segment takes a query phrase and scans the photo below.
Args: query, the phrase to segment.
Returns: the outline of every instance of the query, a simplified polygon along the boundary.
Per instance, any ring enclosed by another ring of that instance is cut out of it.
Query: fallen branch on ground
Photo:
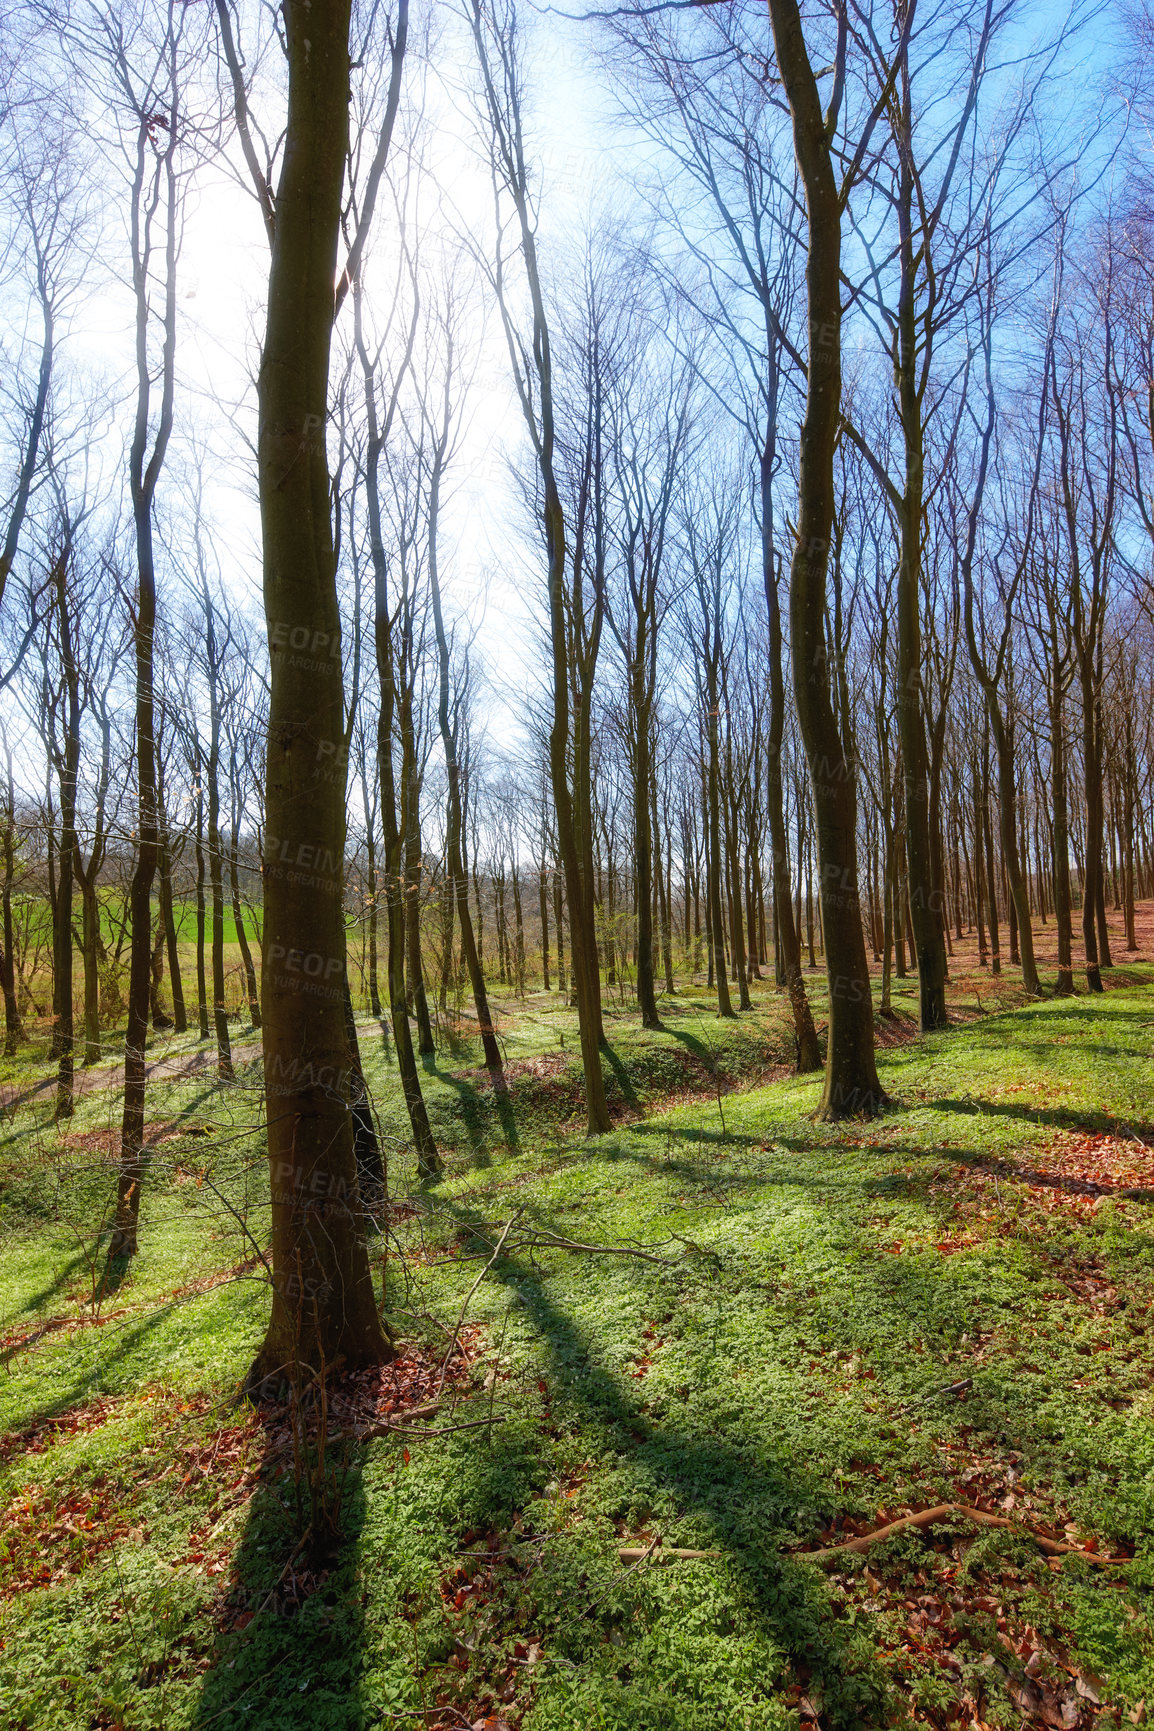
[[[840,1556],[863,1553],[874,1545],[904,1530],[923,1529],[960,1515],[977,1523],[1006,1529],[1031,1539],[1048,1555],[1077,1555],[1098,1566],[1117,1567],[1126,1564],[1131,1559],[1105,1557],[1075,1545],[1053,1539],[1022,1523],[962,1504],[943,1504],[893,1521],[869,1533],[835,1546],[791,1553],[795,1555],[810,1557],[824,1565],[829,1560]]]
[[[696,1560],[722,1557],[724,1553],[720,1550],[706,1550],[663,1546],[661,1538],[656,1538],[648,1547],[619,1547],[619,1558],[624,1563],[636,1563],[651,1555],[676,1560]]]
[[[514,1251],[524,1248],[553,1248],[594,1255],[632,1256],[664,1266],[669,1266],[669,1258],[655,1255],[649,1249],[634,1246],[600,1245],[576,1241],[548,1232],[534,1230],[531,1234],[518,1239],[512,1248]]]
[[[465,1320],[469,1305],[485,1275],[498,1259],[515,1222],[527,1204],[523,1205],[513,1214],[503,1228],[490,1257],[477,1276],[464,1301],[447,1350],[442,1363],[438,1387],[438,1400],[443,1389],[449,1361],[453,1352],[459,1345],[460,1332]]]

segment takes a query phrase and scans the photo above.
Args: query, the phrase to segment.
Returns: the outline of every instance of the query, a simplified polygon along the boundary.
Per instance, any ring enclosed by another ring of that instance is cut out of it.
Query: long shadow
[[[724,1085],[724,1080],[714,1052],[700,1037],[682,1030],[672,1028],[668,1030],[675,1039],[698,1059],[703,1068],[712,1080],[719,1081]]]
[[[549,1296],[538,1268],[516,1257],[504,1257],[491,1270],[524,1307],[545,1344],[549,1376],[558,1394],[585,1426],[592,1427],[603,1450],[631,1463],[639,1492],[647,1482],[654,1496],[706,1529],[705,1545],[721,1549],[739,1581],[739,1593],[775,1646],[823,1688],[826,1724],[847,1728],[875,1723],[883,1701],[880,1682],[851,1650],[810,1571],[783,1548],[814,1522],[818,1504],[828,1501],[828,1515],[835,1510],[823,1489],[800,1478],[785,1454],[734,1442],[650,1415],[618,1378],[600,1364],[579,1324]],[[478,1221],[469,1209],[459,1209],[463,1229],[477,1229]],[[636,1276],[649,1284],[648,1272]]]
[[[1044,1021],[1048,1024],[1065,1022],[1094,1023],[1103,1021],[1130,1022],[1148,1026],[1154,1023],[1154,1015],[1137,1008],[1117,1008],[1110,994],[1102,995],[1093,994],[1070,1000],[1063,1000],[1058,1008],[1054,999],[1038,1004],[1029,1004],[1001,1012],[974,1026],[981,1028],[996,1020],[1011,1020],[1016,1023]],[[1150,982],[1142,982],[1143,986],[1150,987]]]
[[[137,1321],[115,1317],[108,1318],[100,1331],[101,1354],[98,1369],[101,1388],[93,1390],[93,1364],[90,1359],[79,1364],[63,1382],[53,1379],[57,1391],[52,1398],[35,1406],[21,1425],[11,1435],[12,1445],[8,1452],[17,1452],[20,1446],[19,1439],[30,1436],[62,1415],[91,1401],[95,1393],[110,1393],[104,1386],[112,1369],[139,1349],[150,1335],[179,1307],[206,1294],[192,1293],[170,1299],[150,1310]],[[118,1322],[122,1327],[118,1335],[112,1332]]]
[[[38,1311],[44,1304],[65,1288],[70,1281],[82,1269],[90,1266],[90,1258],[82,1249],[71,1260],[64,1264],[59,1274],[37,1292],[27,1298],[18,1311],[4,1321],[16,1321],[19,1316]],[[0,1363],[6,1364],[14,1357],[59,1325],[57,1319],[46,1319],[44,1323],[0,1352]]]
[[[366,1630],[367,1580],[382,1569],[380,1532],[375,1535],[370,1555],[366,1529],[372,1512],[362,1471],[381,1461],[369,1449],[401,1448],[401,1443],[368,1445],[351,1440],[341,1445],[334,1475],[342,1484],[341,1541],[331,1556],[327,1575],[296,1550],[299,1524],[292,1519],[292,1462],[269,1426],[258,1487],[230,1571],[232,1586],[214,1609],[217,1632],[190,1725],[197,1731],[234,1731],[235,1725],[274,1731],[290,1724],[300,1731],[365,1731],[365,1726],[423,1722],[472,1723],[451,1709],[401,1707],[394,1715],[376,1698],[366,1664],[376,1649]],[[484,1447],[471,1441],[468,1468],[454,1482],[451,1498],[459,1531],[508,1527],[543,1488],[545,1473],[526,1453],[524,1435],[506,1437],[499,1427]],[[434,1588],[429,1616],[409,1590],[393,1615],[413,1622],[402,1638],[410,1667],[419,1655],[420,1693],[426,1699],[426,1668],[434,1690],[470,1690],[469,1680],[443,1663],[452,1651]]]
[[[641,1103],[626,1067],[612,1046],[606,1041],[601,1047],[601,1052],[617,1085],[621,1095],[629,1106],[635,1109],[640,1109]]]
[[[471,1155],[476,1166],[483,1169],[491,1165],[491,1157],[487,1144],[486,1131],[490,1118],[490,1104],[476,1087],[451,1071],[441,1069],[434,1056],[428,1066],[432,1073],[456,1094],[460,1119],[464,1126],[469,1143]]]
[[[286,1455],[283,1425],[274,1428],[280,1413],[268,1413],[259,1482],[231,1568],[232,1587],[212,1609],[218,1629],[190,1723],[198,1731],[231,1731],[242,1724],[256,1731],[290,1724],[302,1731],[360,1731],[372,1721],[358,1687],[361,1656],[365,1647],[364,1599],[355,1589],[356,1554],[368,1511],[361,1473],[367,1451],[364,1443],[344,1442],[336,1452],[331,1482],[340,1492],[340,1541],[327,1556],[311,1556],[299,1537],[306,1516],[297,1511],[291,1453]]]
[[[1134,1121],[1103,1110],[1037,1107],[1010,1102],[980,1100],[962,1097],[939,1098],[919,1103],[919,1109],[975,1117],[999,1117],[1039,1126],[1076,1132],[1108,1133],[1117,1131],[1122,1123],[1148,1145],[1154,1145],[1154,1124]]]

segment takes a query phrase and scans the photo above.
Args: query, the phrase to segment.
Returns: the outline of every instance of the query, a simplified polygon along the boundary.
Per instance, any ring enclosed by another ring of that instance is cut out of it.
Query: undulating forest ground
[[[362,1023],[362,1053],[389,1147],[391,1203],[372,1244],[400,1354],[381,1374],[334,1382],[322,1463],[308,1464],[288,1406],[252,1411],[235,1399],[267,1312],[260,1066],[252,1030],[237,1026],[238,1082],[222,1087],[194,1041],[158,1043],[149,1107],[153,1144],[138,1258],[114,1286],[103,1278],[119,1108],[114,1065],[94,1076],[65,1132],[54,1130],[43,1047],[6,1066],[0,1150],[0,1724],[23,1728],[525,1727],[525,1731],[757,1731],[774,1726],[1111,1726],[1154,1719],[1154,1231],[1154,910],[1145,907],[1137,959],[1121,948],[1104,997],[1024,1004],[1012,978],[979,971],[971,943],[955,959],[950,1033],[915,1038],[909,982],[896,982],[897,1020],[879,1025],[882,1077],[899,1108],[875,1124],[814,1125],[818,1082],[792,1078],[782,1004],[763,983],[749,1015],[721,1024],[702,981],[663,1001],[667,1032],[648,1035],[610,998],[607,1061],[618,1123],[606,1137],[583,1139],[575,1019],[555,995],[500,1002],[512,1097],[499,1110],[465,1030],[449,1031],[424,1077],[446,1176],[422,1189],[403,1139],[399,1090],[378,1025]],[[339,1505],[343,1543],[321,1556],[300,1535]],[[947,1503],[953,1510],[852,1552],[833,1548]]]

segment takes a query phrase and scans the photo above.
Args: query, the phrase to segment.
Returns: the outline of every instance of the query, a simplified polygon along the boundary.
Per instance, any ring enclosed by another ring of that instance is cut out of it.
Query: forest
[[[0,1724],[13,1730],[850,1731],[856,1727],[1116,1729],[1154,1718],[1154,6],[1133,0],[11,0],[0,19],[0,803]]]

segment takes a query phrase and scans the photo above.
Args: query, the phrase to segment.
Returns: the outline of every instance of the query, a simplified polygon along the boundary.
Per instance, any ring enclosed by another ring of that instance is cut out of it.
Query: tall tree
[[[337,258],[349,126],[350,0],[316,9],[305,0],[286,0],[281,12],[289,83],[284,147],[275,195],[252,149],[242,65],[232,34],[226,0],[218,0],[222,48],[232,77],[239,133],[271,243],[266,325],[258,384],[258,467],[264,559],[264,598],[271,667],[266,766],[262,1010],[272,1211],[273,1295],[267,1332],[249,1379],[254,1388],[295,1366],[319,1376],[339,1362],[351,1366],[379,1361],[391,1350],[375,1302],[360,1214],[350,1096],[352,1064],[345,1013],[346,965],[343,895],[347,740],[330,477],[326,439],[330,350],[335,313],[357,266],[351,256],[338,279]],[[392,71],[377,152],[382,172],[398,101],[407,17],[403,10],[391,35]],[[376,183],[362,206],[357,249],[375,199]]]
[[[829,104],[823,109],[796,0],[768,0],[775,52],[791,114],[796,154],[805,197],[809,244],[806,277],[809,342],[805,417],[800,432],[798,514],[789,586],[795,703],[810,775],[816,823],[822,921],[831,998],[824,1087],[817,1116],[830,1119],[875,1115],[888,1103],[875,1066],[872,1000],[858,885],[856,780],[835,709],[826,626],[826,589],[835,511],[833,467],[841,413],[841,226],[844,197],[834,174],[833,147],[845,85],[847,34],[846,8],[841,6]],[[855,147],[859,159],[873,122],[872,115]]]

